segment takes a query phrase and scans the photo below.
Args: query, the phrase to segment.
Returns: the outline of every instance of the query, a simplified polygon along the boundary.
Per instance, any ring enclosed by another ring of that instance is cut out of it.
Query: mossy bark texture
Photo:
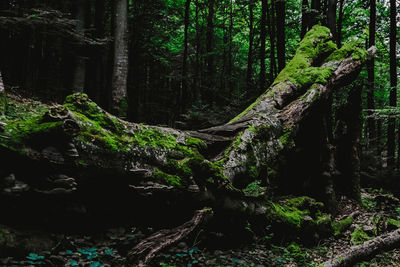
[[[272,205],[266,198],[278,192],[289,191],[281,181],[289,177],[294,184],[305,185],[309,176],[306,169],[297,177],[287,169],[288,165],[301,161],[296,157],[298,148],[312,147],[313,140],[304,137],[315,132],[315,128],[309,127],[310,123],[303,124],[324,104],[334,90],[353,80],[357,75],[367,56],[367,52],[354,45],[337,49],[327,28],[315,25],[306,35],[293,58],[278,76],[269,89],[244,111],[227,124],[199,131],[185,131],[126,122],[106,112],[85,95],[80,93],[68,96],[63,105],[43,108],[38,112],[6,120],[0,141],[0,156],[6,159],[4,175],[12,174],[19,180],[29,185],[30,191],[36,194],[55,195],[70,194],[72,199],[83,204],[74,210],[94,214],[96,209],[102,208],[117,212],[114,205],[119,202],[128,203],[132,209],[145,213],[152,209],[151,216],[168,220],[176,216],[188,218],[192,212],[202,206],[211,206],[214,210],[257,216],[265,216]],[[301,225],[301,216],[306,215],[290,207],[297,225]],[[325,190],[327,182],[320,182],[321,186],[317,190]],[[299,133],[303,135],[302,142],[298,142]],[[275,213],[282,209],[275,205]],[[152,199],[144,205],[143,199]],[[23,162],[24,168],[18,168]],[[133,219],[141,220],[140,216]]]

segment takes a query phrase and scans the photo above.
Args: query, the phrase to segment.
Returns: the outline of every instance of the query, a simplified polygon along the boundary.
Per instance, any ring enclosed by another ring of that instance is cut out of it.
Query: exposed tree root
[[[382,251],[390,250],[394,248],[400,244],[400,229],[396,230],[377,237],[362,244],[351,248],[350,250],[334,258],[323,263],[323,267],[351,266],[364,259],[370,258]]]
[[[153,258],[157,252],[170,245],[173,244],[182,239],[192,232],[208,217],[212,215],[212,210],[209,208],[205,208],[195,212],[194,217],[189,221],[180,226],[173,229],[165,229],[158,232],[154,234],[142,241],[134,248],[128,253],[128,257],[129,261],[134,264],[131,266],[143,266]]]

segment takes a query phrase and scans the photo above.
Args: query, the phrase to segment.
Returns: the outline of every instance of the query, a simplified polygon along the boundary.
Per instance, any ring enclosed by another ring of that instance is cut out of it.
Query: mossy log
[[[377,254],[386,251],[393,249],[399,246],[400,242],[400,229],[390,232],[367,241],[361,245],[355,246],[340,255],[338,255],[322,264],[322,266],[327,267],[339,267],[352,266],[360,261],[370,259]]]
[[[4,118],[0,136],[0,157],[4,159],[1,174],[4,179],[1,200],[0,208],[4,214],[13,214],[8,219],[16,221],[33,217],[38,224],[48,217],[49,211],[47,205],[64,226],[66,221],[81,227],[87,217],[111,223],[121,219],[169,226],[190,219],[195,210],[208,206],[214,210],[215,218],[222,218],[227,221],[245,217],[242,221],[246,223],[248,217],[261,221],[274,218],[293,224],[295,229],[302,224],[302,216],[316,223],[319,219],[309,212],[302,212],[292,207],[284,208],[269,201],[269,197],[281,193],[303,194],[313,188],[314,196],[328,204],[334,196],[331,178],[335,167],[321,168],[321,154],[326,152],[320,139],[325,138],[316,130],[321,122],[321,113],[326,112],[326,101],[333,91],[354,80],[369,54],[355,43],[349,43],[338,50],[327,27],[314,26],[301,42],[293,59],[279,75],[273,84],[250,106],[227,124],[197,131],[186,131],[127,122],[111,115],[102,109],[84,94],[69,95],[64,104],[50,107],[43,106],[37,111]],[[281,214],[285,209],[292,218]],[[244,226],[236,221],[234,227]],[[326,155],[322,160],[331,161]],[[17,217],[15,206],[20,209]]]

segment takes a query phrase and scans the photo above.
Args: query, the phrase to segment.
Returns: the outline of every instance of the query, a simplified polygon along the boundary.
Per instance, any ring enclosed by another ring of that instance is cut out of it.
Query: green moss
[[[156,181],[160,183],[176,187],[182,187],[182,180],[179,176],[168,174],[160,170],[156,170],[152,175],[152,178]]]
[[[258,180],[251,183],[244,189],[243,188],[243,193],[247,196],[259,197],[260,196],[266,191],[266,188],[260,186],[261,182],[261,181]]]
[[[28,117],[22,120],[18,120],[6,123],[5,127],[4,134],[8,138],[1,138],[0,144],[5,146],[16,151],[20,150],[24,146],[27,141],[40,136],[45,136],[50,133],[51,133],[62,125],[62,122],[41,122],[42,116],[36,116],[34,117]]]
[[[292,257],[295,261],[297,266],[303,266],[305,263],[307,258],[307,254],[305,254],[297,243],[293,242],[286,248],[286,249],[291,259]]]
[[[188,146],[194,147],[198,149],[203,149],[207,147],[206,143],[202,140],[197,138],[190,137],[186,137],[185,140],[185,144]]]
[[[315,61],[320,60],[328,56],[337,49],[336,45],[331,40],[331,35],[329,29],[323,26],[315,25],[305,36],[299,46],[294,57],[281,72],[275,80],[274,85],[280,82],[289,81],[301,87],[309,86],[314,83],[325,83],[332,73],[331,68],[311,67],[311,63]]]
[[[295,207],[283,206],[279,204],[270,202],[273,208],[271,216],[275,219],[278,223],[279,222],[294,226],[297,228],[301,228],[302,222],[302,218],[310,212],[306,211],[303,211],[296,208]]]
[[[326,62],[342,61],[343,60],[350,57],[355,60],[358,60],[365,61],[367,57],[367,53],[365,49],[361,48],[363,46],[362,45],[361,41],[351,41],[342,46],[342,47],[331,54],[325,61]]]
[[[399,228],[400,226],[400,220],[391,219],[387,219],[387,224],[394,226],[397,228]]]
[[[310,209],[315,210],[315,212],[322,209],[324,206],[325,205],[321,202],[318,202],[314,199],[307,196],[299,196],[301,197],[297,197],[289,199],[286,203],[289,206],[294,207],[300,209]]]
[[[295,145],[295,143],[292,136],[292,131],[288,130],[285,129],[282,135],[281,135],[279,139],[282,145],[286,148],[294,147]]]
[[[340,221],[336,221],[332,222],[332,226],[334,233],[335,236],[339,235],[349,228],[350,226],[353,222],[354,221],[353,218],[349,217],[346,218]]]
[[[261,102],[265,97],[266,96],[262,95],[259,97],[250,105],[242,112],[239,114],[234,118],[230,121],[229,122],[229,123],[233,123],[238,121],[251,110],[252,110],[252,108]]]
[[[356,228],[351,235],[352,242],[357,245],[357,244],[361,244],[370,239],[370,237],[359,227],[360,228]]]

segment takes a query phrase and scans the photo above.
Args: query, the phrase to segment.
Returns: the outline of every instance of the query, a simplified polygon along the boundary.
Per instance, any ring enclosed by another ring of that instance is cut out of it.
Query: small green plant
[[[364,242],[369,240],[371,238],[362,230],[363,229],[359,227],[355,229],[351,235],[352,242],[357,245],[360,244],[364,243]]]

